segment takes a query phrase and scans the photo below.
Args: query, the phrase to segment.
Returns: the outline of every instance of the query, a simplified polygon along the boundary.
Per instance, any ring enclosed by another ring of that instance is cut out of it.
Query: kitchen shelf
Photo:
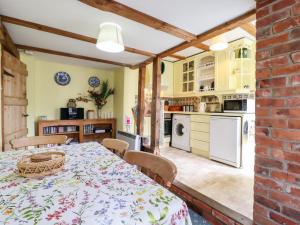
[[[199,81],[213,80],[216,78],[214,77],[210,77],[206,78],[200,78]]]
[[[202,69],[200,70],[210,69],[215,67],[215,64],[211,64],[213,65],[207,65],[209,66],[204,65],[200,65],[198,68]]]

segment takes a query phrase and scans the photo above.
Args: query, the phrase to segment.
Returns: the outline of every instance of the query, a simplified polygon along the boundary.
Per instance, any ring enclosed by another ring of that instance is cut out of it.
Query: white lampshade
[[[118,25],[114,23],[103,23],[100,25],[100,29],[97,41],[96,47],[101,50],[107,52],[116,53],[124,51],[124,46],[121,31],[121,27]]]
[[[210,50],[215,51],[221,51],[227,48],[228,47],[228,43],[221,37],[219,36],[212,39],[212,44],[209,46]]]

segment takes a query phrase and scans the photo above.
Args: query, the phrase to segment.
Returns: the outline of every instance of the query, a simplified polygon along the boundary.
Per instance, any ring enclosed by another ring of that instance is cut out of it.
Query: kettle
[[[206,102],[200,102],[199,107],[199,112],[206,112]]]

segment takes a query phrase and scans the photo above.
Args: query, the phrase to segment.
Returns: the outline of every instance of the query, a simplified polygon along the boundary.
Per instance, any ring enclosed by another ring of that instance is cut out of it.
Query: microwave
[[[228,112],[239,113],[255,113],[255,100],[253,99],[233,99],[229,100],[224,100],[224,112],[230,113]]]

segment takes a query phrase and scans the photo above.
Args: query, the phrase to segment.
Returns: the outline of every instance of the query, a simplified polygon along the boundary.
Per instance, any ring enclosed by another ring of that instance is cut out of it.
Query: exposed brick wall
[[[256,108],[257,112],[256,117],[256,148],[255,181],[254,224],[286,224],[290,225],[295,224],[300,224],[300,0],[257,0],[257,62],[256,66],[257,90],[256,95],[257,99]]]

